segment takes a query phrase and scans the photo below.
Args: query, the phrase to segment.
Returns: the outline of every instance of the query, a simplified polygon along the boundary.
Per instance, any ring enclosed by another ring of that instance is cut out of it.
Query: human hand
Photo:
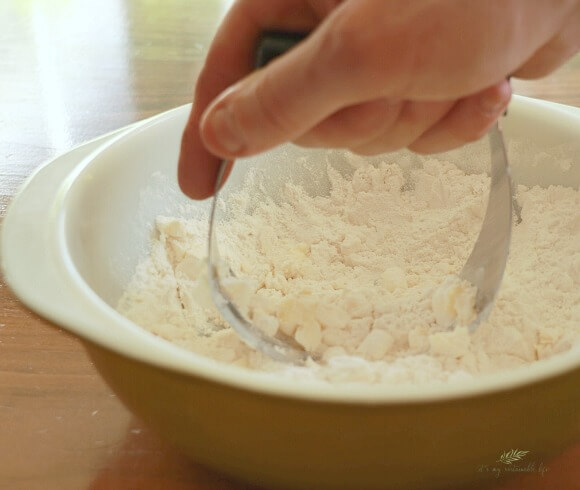
[[[307,146],[347,148],[360,154],[377,154],[406,147],[421,153],[444,151],[481,137],[504,111],[512,94],[506,78],[510,74],[526,78],[539,77],[549,73],[580,48],[580,0],[490,0],[483,2],[465,2],[461,0],[406,2],[399,0],[238,0],[229,11],[214,40],[196,86],[193,109],[183,135],[179,165],[179,183],[185,193],[198,200],[213,194],[220,158],[233,159],[258,153],[288,141]],[[313,31],[307,39],[263,69],[252,73],[255,46],[261,32],[272,29],[295,31]]]

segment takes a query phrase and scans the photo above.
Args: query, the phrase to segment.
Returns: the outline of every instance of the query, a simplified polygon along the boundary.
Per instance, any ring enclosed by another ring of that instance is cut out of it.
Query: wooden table
[[[0,5],[0,219],[19,185],[38,165],[88,139],[190,101],[193,84],[209,41],[230,0],[1,0]],[[100,378],[77,340],[24,309],[0,280],[0,489],[44,490],[93,489],[163,489],[232,490],[245,488],[187,461],[129,413]],[[517,92],[580,106],[580,59],[579,55],[551,77],[538,82],[513,82]],[[580,474],[577,468],[580,457],[580,446],[548,463],[549,473],[543,478],[536,476],[518,482],[513,488],[564,489],[580,488]]]

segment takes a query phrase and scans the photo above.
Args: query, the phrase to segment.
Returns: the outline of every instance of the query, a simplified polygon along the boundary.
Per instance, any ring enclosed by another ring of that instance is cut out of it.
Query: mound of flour
[[[289,184],[283,189],[281,203],[264,202],[247,211],[247,195],[239,192],[230,204],[232,220],[219,234],[221,253],[237,277],[228,281],[227,288],[243,312],[265,332],[289,335],[323,360],[299,367],[280,364],[247,347],[214,308],[208,293],[206,269],[207,220],[190,220],[158,217],[150,257],[141,264],[119,303],[118,311],[153,333],[193,351],[226,363],[288,376],[335,382],[383,383],[449,381],[524,365],[570,349],[580,338],[580,192],[567,187],[518,188],[518,199],[522,209],[522,222],[514,228],[511,253],[504,281],[490,318],[471,335],[465,326],[473,319],[474,289],[453,276],[461,270],[477,236],[485,210],[489,178],[485,175],[468,175],[452,164],[430,159],[412,173],[409,186],[398,164],[361,165],[348,180],[330,167],[331,195],[311,197],[302,187]]]

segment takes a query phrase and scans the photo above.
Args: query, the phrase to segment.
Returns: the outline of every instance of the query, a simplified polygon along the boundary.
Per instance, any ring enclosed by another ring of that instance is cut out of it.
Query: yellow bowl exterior
[[[184,375],[128,358],[88,342],[87,350],[103,377],[132,411],[197,462],[226,473],[235,478],[270,488],[293,489],[419,489],[452,488],[458,485],[486,485],[494,475],[480,471],[483,465],[493,466],[504,451],[517,448],[529,451],[528,460],[542,458],[580,438],[580,368],[560,376],[507,391],[429,403],[398,403],[354,404],[291,398],[243,390],[194,376]]]

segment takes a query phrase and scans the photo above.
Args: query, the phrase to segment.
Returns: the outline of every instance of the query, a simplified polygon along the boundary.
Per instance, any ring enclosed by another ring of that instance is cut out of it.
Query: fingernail
[[[215,138],[215,143],[229,154],[234,154],[242,150],[245,145],[244,139],[229,105],[225,105],[208,114],[205,124],[209,126]]]

